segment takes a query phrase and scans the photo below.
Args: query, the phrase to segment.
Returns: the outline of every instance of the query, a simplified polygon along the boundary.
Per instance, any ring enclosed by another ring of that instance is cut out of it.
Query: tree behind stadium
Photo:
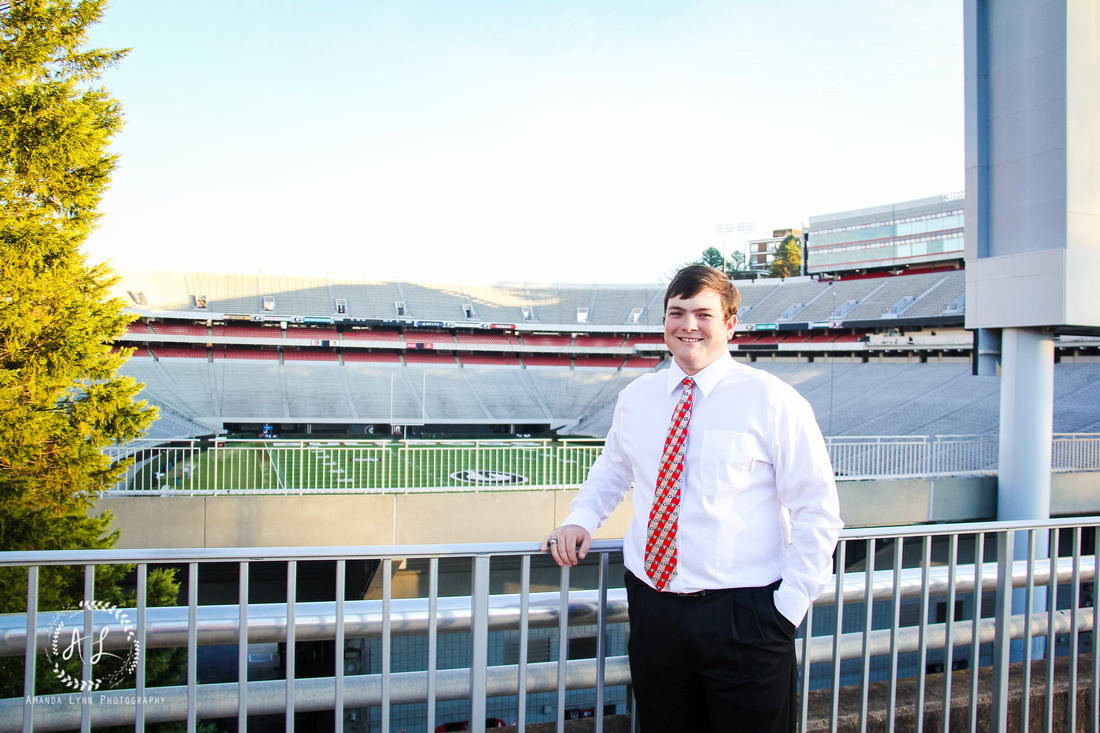
[[[118,534],[107,534],[110,516],[88,517],[95,498],[113,484],[126,467],[112,465],[100,450],[109,443],[139,438],[156,417],[156,409],[134,399],[141,386],[116,372],[129,354],[112,354],[112,345],[132,319],[109,294],[115,279],[107,265],[88,265],[79,249],[99,219],[97,208],[116,161],[106,148],[122,124],[119,103],[94,84],[126,51],[84,49],[87,28],[101,17],[103,0],[0,0],[0,551],[107,548],[114,544]],[[40,609],[67,609],[82,597],[83,569],[42,567],[40,581]],[[4,568],[0,576],[0,613],[26,610],[26,573]],[[95,599],[120,605],[126,601],[118,585],[126,568],[98,568]],[[22,660],[0,659],[0,694],[22,694]],[[150,573],[150,603],[174,601],[171,574]]]
[[[769,268],[772,276],[782,278],[797,276],[801,274],[801,255],[800,238],[795,235],[787,235],[776,248],[775,256]]]

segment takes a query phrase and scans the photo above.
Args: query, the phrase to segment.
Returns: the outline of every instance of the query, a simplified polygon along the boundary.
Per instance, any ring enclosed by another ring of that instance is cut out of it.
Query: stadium
[[[387,437],[412,438],[605,436],[617,391],[641,373],[660,368],[667,355],[661,332],[663,284],[425,283],[345,277],[298,277],[237,273],[121,270],[118,293],[138,317],[119,344],[135,350],[124,371],[146,385],[143,396],[162,410],[149,438],[170,439],[210,435]],[[961,198],[951,195],[811,219],[804,269],[814,273],[818,259],[828,260],[828,273],[738,282],[742,298],[732,354],[793,384],[811,403],[825,436],[994,435],[1000,418],[998,376],[978,375],[974,333],[964,329],[966,310],[965,273],[961,265]],[[1064,334],[1056,337],[1055,433],[1087,433],[1099,430],[1100,337]],[[838,241],[837,231],[850,231],[875,245]]]

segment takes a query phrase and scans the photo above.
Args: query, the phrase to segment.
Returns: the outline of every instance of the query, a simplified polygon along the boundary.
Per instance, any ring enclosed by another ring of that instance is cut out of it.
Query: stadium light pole
[[[714,232],[722,237],[723,270],[728,272],[728,265],[726,243],[726,236],[734,232],[734,225],[730,224],[726,224],[722,225],[717,225]]]
[[[736,231],[742,234],[742,250],[745,255],[745,264],[751,271],[750,255],[747,250],[747,235],[756,231],[756,226],[754,222],[741,222],[736,225]]]

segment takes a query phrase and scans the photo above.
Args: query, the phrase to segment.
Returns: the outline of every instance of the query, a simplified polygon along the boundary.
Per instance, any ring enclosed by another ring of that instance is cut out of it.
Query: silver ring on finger
[[[548,544],[551,545],[556,545],[558,542],[557,538],[551,536],[548,540]]]

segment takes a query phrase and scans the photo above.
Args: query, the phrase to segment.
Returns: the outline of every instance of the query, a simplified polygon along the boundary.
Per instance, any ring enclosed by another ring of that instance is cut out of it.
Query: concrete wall
[[[99,500],[95,513],[110,510],[114,516],[112,528],[122,530],[118,548],[269,547],[376,545],[404,545],[538,541],[566,518],[575,491],[497,491],[474,493],[388,495],[225,496],[185,497],[120,497]],[[843,481],[839,483],[842,516],[849,527],[905,525],[932,522],[982,521],[993,518],[996,506],[996,477],[974,477],[927,480]],[[1100,514],[1100,472],[1053,474],[1051,515]],[[633,511],[628,498],[596,534],[601,539],[623,537]]]
[[[477,493],[389,495],[223,496],[181,497],[124,497],[101,499],[94,513],[113,512],[112,529],[122,529],[118,549],[158,548],[401,545],[539,541],[566,517],[575,491],[504,491]],[[597,538],[622,538],[629,522],[631,507],[629,500],[618,508],[597,534]]]

